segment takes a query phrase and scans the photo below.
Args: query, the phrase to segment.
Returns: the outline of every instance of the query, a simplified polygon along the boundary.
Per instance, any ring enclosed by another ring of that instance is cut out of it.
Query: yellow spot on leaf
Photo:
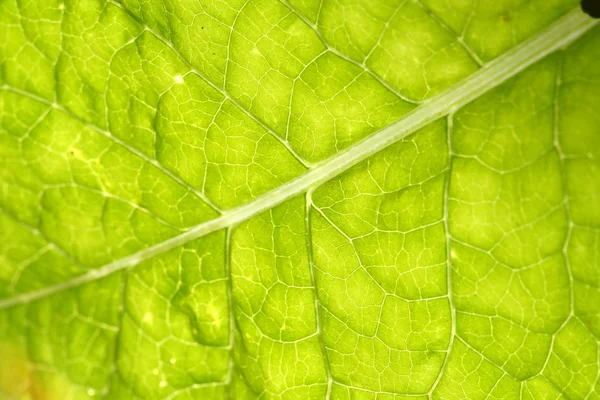
[[[153,317],[151,313],[149,312],[148,312],[144,314],[143,321],[149,324],[152,324],[153,320]]]

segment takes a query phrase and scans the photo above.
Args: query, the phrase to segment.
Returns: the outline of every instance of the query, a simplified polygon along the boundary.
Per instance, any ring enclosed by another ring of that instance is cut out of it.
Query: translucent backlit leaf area
[[[571,0],[0,0],[0,400],[160,399],[169,400],[333,399],[337,400],[600,399],[600,27]]]

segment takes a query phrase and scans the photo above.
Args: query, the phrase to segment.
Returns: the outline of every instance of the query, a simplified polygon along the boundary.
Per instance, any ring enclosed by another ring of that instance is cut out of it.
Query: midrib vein
[[[252,217],[272,208],[329,180],[365,159],[439,118],[451,113],[484,94],[550,53],[567,45],[592,28],[598,22],[590,18],[577,8],[540,33],[517,46],[456,85],[427,101],[397,122],[314,166],[302,175],[247,203],[227,211],[215,219],[200,224],[184,233],[59,284],[42,289],[17,295],[11,298],[0,300],[0,310],[5,308],[39,299],[99,279],[129,267],[181,245],[220,229],[234,226]]]

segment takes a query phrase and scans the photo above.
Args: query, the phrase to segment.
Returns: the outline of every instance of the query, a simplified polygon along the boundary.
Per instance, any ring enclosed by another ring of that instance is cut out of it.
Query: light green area
[[[509,49],[570,8],[577,6],[578,0],[519,0],[497,1],[492,2],[483,0],[420,0],[424,6],[432,12],[477,55],[484,61],[491,60]]]
[[[325,182],[261,213],[251,210],[239,225],[227,222],[232,208],[255,201],[351,146],[418,109],[421,103],[466,78],[574,8],[576,1],[366,0],[110,0],[0,0],[0,400],[143,399],[345,399],[349,400],[552,399],[600,399],[600,55],[600,30],[596,29],[447,116],[441,118]],[[226,222],[218,229],[104,276],[93,273],[214,220]],[[78,276],[92,277],[83,285],[72,284]]]

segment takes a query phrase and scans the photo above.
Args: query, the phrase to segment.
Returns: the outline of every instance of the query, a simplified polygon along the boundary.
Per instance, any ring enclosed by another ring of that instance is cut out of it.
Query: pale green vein
[[[446,24],[442,19],[420,0],[416,0],[416,4],[418,4],[439,26],[451,35],[455,37],[458,42],[469,55],[472,60],[480,67],[485,64],[479,57],[476,53],[465,41],[463,35],[459,35]],[[475,7],[472,7],[472,10],[475,10]]]
[[[327,377],[327,389],[325,399],[328,400],[331,398],[331,394],[333,381],[333,376],[325,342],[323,338],[322,321],[321,313],[322,313],[319,297],[319,292],[317,284],[317,276],[313,256],[313,248],[311,222],[311,217],[310,215],[313,205],[310,193],[307,193],[306,197],[305,226],[307,238],[307,243],[308,261],[312,285],[314,292],[315,322],[316,320],[316,331],[321,351],[323,356],[325,369]]]
[[[51,102],[44,98],[34,94],[6,84],[0,85],[0,91],[5,91],[14,93],[46,105],[50,108],[58,111],[105,137],[128,151],[150,165],[155,167],[178,184],[184,189],[193,193],[217,213],[222,213],[221,209],[206,195],[192,186],[165,167],[158,161],[149,157],[131,145],[115,136],[109,131],[105,130],[98,126],[82,118],[60,104],[55,102]],[[135,208],[141,208],[139,205],[131,203],[130,205]],[[125,201],[122,198],[117,200]],[[106,195],[106,193],[101,194]]]
[[[319,39],[326,47],[328,51],[345,60],[352,64],[357,66],[365,71],[378,82],[388,90],[399,98],[412,104],[421,104],[422,102],[416,99],[410,98],[399,91],[391,85],[369,67],[366,62],[368,57],[367,56],[363,62],[360,62],[349,56],[343,53],[329,43],[323,35],[318,26],[314,24],[294,7],[286,0],[278,0],[288,8],[299,18],[313,30],[319,38]],[[403,3],[399,5],[394,14],[400,9]]]
[[[559,96],[562,84],[561,78],[564,59],[560,59],[556,73],[554,98],[553,101],[553,148],[559,156],[560,164],[562,188],[564,192],[564,200],[563,200],[568,222],[567,233],[565,237],[561,252],[567,269],[569,280],[569,314],[558,328],[552,335],[551,342],[543,365],[539,372],[536,376],[541,375],[545,372],[554,350],[558,334],[563,330],[575,315],[574,310],[575,299],[574,298],[574,279],[568,255],[568,247],[573,228],[573,223],[567,187],[567,181],[565,156],[560,143],[559,120]]]
[[[326,160],[314,165],[302,175],[286,183],[247,203],[232,209],[212,220],[202,223],[182,234],[62,283],[36,291],[25,293],[0,301],[0,309],[36,300],[73,287],[97,280],[113,273],[135,265],[142,261],[215,231],[236,225],[281,203],[327,181],[372,155],[430,123],[457,110],[507,80],[545,56],[567,45],[596,25],[597,21],[590,18],[577,8],[543,31],[491,62],[468,78],[438,95],[428,100],[397,122]]]
[[[450,306],[451,325],[451,329],[447,352],[437,377],[428,394],[428,399],[433,399],[433,395],[440,382],[443,375],[446,370],[453,347],[456,334],[456,307],[454,306],[452,290],[452,259],[451,242],[452,240],[449,228],[449,214],[448,205],[450,185],[450,181],[452,173],[452,158],[453,154],[452,145],[452,137],[453,131],[454,115],[450,114],[447,119],[447,126],[448,166],[447,175],[444,187],[443,206],[443,215],[444,227],[446,238],[446,273],[447,295]]]

